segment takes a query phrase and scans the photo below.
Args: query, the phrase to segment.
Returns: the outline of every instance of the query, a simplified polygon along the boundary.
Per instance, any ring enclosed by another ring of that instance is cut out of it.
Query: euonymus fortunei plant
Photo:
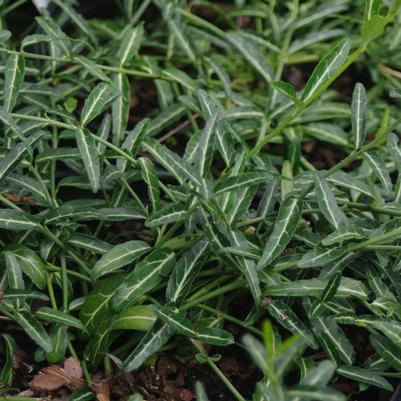
[[[238,400],[246,400],[219,369],[218,347],[245,345],[260,370],[262,379],[255,378],[255,401],[345,400],[347,396],[327,385],[342,378],[359,383],[356,392],[372,386],[391,391],[391,378],[401,378],[401,148],[399,143],[401,91],[401,21],[399,11],[401,1],[362,1],[340,0],[232,1],[221,7],[209,1],[115,1],[121,13],[113,19],[90,19],[80,15],[75,1],[51,0],[49,8],[42,8],[21,37],[7,23],[26,1],[0,2],[1,105],[0,110],[0,314],[3,322],[14,321],[35,344],[35,361],[56,364],[71,354],[81,360],[87,380],[111,354],[121,359],[126,372],[137,370],[155,354],[185,342],[185,358],[195,357],[212,368]],[[13,386],[12,354],[21,345],[10,330],[2,331],[0,383]],[[370,355],[359,356],[351,331],[356,328],[364,331]],[[225,323],[237,325],[246,335],[235,339]],[[299,383],[288,383],[286,373],[299,371]],[[197,383],[198,400],[207,400],[206,390]],[[244,310],[235,312],[239,301]]]

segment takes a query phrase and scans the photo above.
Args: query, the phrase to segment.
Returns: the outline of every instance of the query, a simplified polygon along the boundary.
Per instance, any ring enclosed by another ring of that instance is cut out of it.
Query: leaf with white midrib
[[[303,201],[295,197],[288,196],[283,202],[279,209],[279,213],[272,232],[266,244],[262,255],[257,266],[260,271],[262,269],[274,261],[285,248],[290,241],[298,225],[302,212]]]
[[[65,312],[46,307],[42,307],[37,310],[35,314],[38,319],[50,322],[54,322],[73,327],[77,328],[83,331],[86,331],[86,329],[82,322],[78,319]]]
[[[111,85],[105,82],[102,82],[95,87],[90,93],[84,104],[81,115],[81,125],[84,126],[86,125],[100,114],[104,110],[109,106],[116,95],[111,86]]]
[[[323,58],[313,72],[308,81],[304,89],[302,96],[302,101],[308,101],[330,78],[344,63],[348,55],[350,48],[350,43],[349,39],[343,39],[332,48]]]
[[[119,62],[120,66],[122,66],[133,58],[137,53],[140,47],[144,31],[143,24],[140,24],[134,28],[129,29],[126,33],[119,49],[118,54]]]
[[[5,66],[4,98],[3,101],[4,108],[7,112],[11,112],[14,107],[20,90],[24,79],[24,74],[25,64],[24,59],[21,55],[11,54],[8,59]]]
[[[197,167],[201,176],[202,177],[206,175],[210,167],[212,160],[214,151],[215,135],[215,128],[217,121],[218,116],[215,112],[208,120],[205,127],[202,131],[197,149],[197,152],[195,156],[195,164]]]
[[[23,230],[27,230],[38,227],[38,223],[32,219],[25,212],[13,209],[0,209],[0,228],[4,228],[8,230],[16,231]]]
[[[392,385],[378,373],[374,372],[371,370],[361,368],[353,366],[344,366],[337,368],[336,372],[342,376],[346,377],[350,379],[371,385],[390,391],[394,390],[393,389]]]
[[[23,328],[28,335],[35,342],[47,352],[50,353],[53,349],[51,341],[48,335],[38,321],[34,318],[32,314],[24,310],[20,311],[14,311],[13,316],[14,320]]]
[[[178,261],[172,273],[168,282],[166,293],[167,300],[173,303],[177,303],[186,295],[185,292],[191,284],[203,262],[207,256],[207,250],[209,246],[208,241],[200,241],[182,255]]]
[[[381,156],[378,152],[374,150],[370,150],[362,154],[377,175],[384,189],[387,194],[391,193],[392,187],[392,183],[388,169],[384,161]]]
[[[326,219],[338,230],[340,227],[348,224],[348,220],[343,212],[339,208],[337,204],[336,199],[328,183],[322,176],[316,175],[314,180],[315,184],[316,197],[321,211]]]
[[[115,246],[109,251],[100,258],[93,268],[92,273],[93,278],[96,279],[100,277],[105,274],[109,273],[130,263],[150,249],[149,245],[146,242],[142,241],[133,240],[122,243]]]
[[[96,194],[100,187],[100,163],[98,155],[95,141],[87,130],[80,128],[75,130],[76,136],[76,140],[81,156],[83,162],[91,185],[92,191]]]
[[[167,324],[163,324],[162,326],[157,326],[147,333],[137,346],[127,358],[124,362],[123,368],[125,372],[130,372],[139,368],[149,357],[160,349],[169,339],[174,332],[173,328]]]
[[[184,220],[188,217],[188,211],[186,206],[181,204],[174,204],[169,206],[168,206],[159,210],[150,217],[146,222],[146,226],[150,227],[154,227]]]
[[[365,140],[366,136],[366,91],[363,85],[358,82],[355,86],[352,98],[352,107],[351,111],[352,125],[352,130],[354,138],[355,148],[358,150],[363,144]]]

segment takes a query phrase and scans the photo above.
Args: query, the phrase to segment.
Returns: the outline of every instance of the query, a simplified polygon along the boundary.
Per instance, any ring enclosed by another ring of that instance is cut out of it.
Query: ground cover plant
[[[118,376],[130,380],[166,355],[184,365],[193,364],[208,370],[226,387],[225,399],[262,401],[351,400],[389,400],[401,376],[401,147],[399,143],[401,92],[401,1],[368,0],[207,1],[132,0],[101,2],[90,11],[76,1],[51,0],[47,8],[36,10],[28,0],[0,1],[1,106],[0,111],[0,400],[40,399],[64,387],[63,400],[145,399],[220,400],[209,384],[186,377],[179,393],[154,395],[139,385],[118,397],[106,383]],[[223,363],[234,354],[249,367],[246,389],[239,390],[235,374],[230,378]]]

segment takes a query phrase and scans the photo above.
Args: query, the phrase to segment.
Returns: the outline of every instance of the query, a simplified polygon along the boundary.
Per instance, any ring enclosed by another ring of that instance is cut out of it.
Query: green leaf
[[[215,188],[215,196],[219,195],[223,193],[232,191],[246,187],[252,186],[256,186],[269,181],[271,179],[272,175],[268,173],[260,172],[249,172],[244,174],[226,178],[218,183]]]
[[[302,100],[305,102],[309,100],[327,84],[332,76],[341,68],[348,56],[350,49],[350,43],[349,39],[343,39],[332,47],[328,52],[321,60],[310,77],[304,89],[302,96]]]
[[[357,367],[353,366],[341,366],[343,367],[337,368],[336,372],[340,375],[350,379],[378,387],[389,391],[393,391],[393,386],[385,379],[378,373],[374,372],[370,370]]]
[[[0,228],[13,231],[24,231],[39,227],[38,223],[35,221],[27,214],[25,212],[12,209],[0,209]]]
[[[7,386],[11,387],[13,380],[13,357],[17,349],[17,345],[11,335],[3,333],[5,334],[1,334],[1,338],[4,344],[5,356],[3,361],[3,365],[0,371],[0,383]]]
[[[76,61],[84,67],[91,75],[100,80],[111,84],[111,80],[96,63],[86,57],[79,55],[74,58],[75,62]]]
[[[195,159],[195,165],[201,177],[205,176],[208,172],[213,158],[213,156],[215,145],[215,131],[218,117],[216,113],[211,116],[208,120],[200,136],[196,154]]]
[[[115,246],[109,251],[100,258],[93,268],[92,273],[93,279],[97,279],[102,276],[120,268],[132,262],[139,257],[145,253],[150,249],[149,245],[143,241],[128,241],[123,243],[122,243]]]
[[[125,33],[124,38],[121,43],[117,56],[120,66],[122,66],[131,60],[135,56],[136,56],[139,50],[141,45],[144,32],[143,24],[138,24],[135,28],[131,28]]]
[[[211,327],[201,328],[197,329],[196,338],[199,341],[206,344],[218,346],[226,346],[230,345],[234,343],[234,339],[233,335],[229,332],[225,330],[219,328]]]
[[[121,282],[121,278],[117,275],[105,279],[96,284],[85,300],[85,301],[81,309],[79,318],[84,325],[87,331],[92,335],[96,333],[101,323],[108,320],[116,314],[111,307],[111,301],[117,288]]]
[[[13,313],[13,318],[23,329],[30,338],[47,352],[50,353],[53,348],[51,340],[48,335],[44,329],[36,319],[30,312],[23,310],[19,311],[15,310]]]
[[[80,129],[75,130],[75,135],[78,148],[93,192],[96,194],[100,187],[100,163],[99,158],[97,152],[96,143],[91,134],[88,130],[79,128]]]
[[[332,233],[322,240],[322,246],[330,246],[339,243],[341,247],[344,241],[348,241],[354,239],[361,239],[365,238],[365,234],[356,225],[349,224],[345,226],[340,226],[340,228]]]
[[[148,305],[137,305],[129,308],[119,313],[113,321],[112,326],[113,329],[124,330],[136,330],[148,332],[153,326],[156,320],[156,317],[153,310],[152,306]]]
[[[145,158],[139,158],[138,161],[141,168],[142,178],[146,183],[148,187],[148,194],[152,205],[152,209],[155,213],[160,207],[160,193],[159,182],[156,169],[153,164],[149,159]]]
[[[332,226],[338,230],[340,227],[348,224],[348,221],[345,215],[339,208],[336,202],[336,199],[329,185],[325,179],[319,175],[315,175],[314,181],[315,183],[315,189],[316,195],[320,210],[328,222],[332,224]]]
[[[380,12],[382,0],[365,0],[365,9],[364,20],[366,21],[370,20],[373,16],[381,14],[380,13]]]
[[[196,338],[197,335],[194,324],[181,313],[174,311],[171,307],[158,305],[159,306],[153,305],[153,309],[155,316],[159,319],[164,323],[170,326],[179,334],[192,338]]]
[[[373,15],[369,20],[365,21],[362,25],[362,41],[366,44],[378,38],[384,33],[384,29],[388,21],[386,18],[379,15]]]
[[[387,194],[391,193],[392,188],[392,184],[389,171],[380,153],[374,150],[371,150],[364,153],[364,157],[368,162],[370,166],[374,171],[378,177],[386,193]]]
[[[146,258],[137,264],[132,272],[126,276],[118,288],[113,298],[112,303],[114,309],[119,311],[139,301],[143,295],[150,291],[160,283],[163,277],[167,277],[175,263],[175,254],[169,250],[161,248],[154,251]]]
[[[84,127],[91,121],[104,111],[112,102],[116,95],[110,84],[104,82],[97,85],[91,92],[85,102],[83,108],[81,115],[81,125]]]
[[[34,251],[27,247],[18,245],[12,248],[8,252],[12,253],[24,274],[26,274],[39,289],[45,288],[47,284],[47,276],[48,278],[47,270],[45,265],[41,259]]]
[[[145,361],[153,354],[155,353],[167,342],[174,332],[170,325],[165,324],[160,326],[157,325],[151,330],[147,333],[128,357],[126,359],[124,362],[123,368],[125,372],[130,372],[137,369],[142,366]]]
[[[7,60],[5,67],[4,97],[3,102],[4,108],[7,112],[11,112],[15,105],[18,96],[21,89],[24,78],[25,68],[25,63],[24,58],[19,55],[11,54]]]
[[[401,347],[401,325],[398,321],[392,320],[386,320],[370,316],[358,316],[354,322],[357,326],[363,327],[372,328],[379,331],[395,344],[397,347]]]
[[[296,103],[299,101],[296,94],[295,89],[292,85],[286,82],[282,81],[276,81],[272,83],[273,87],[285,96],[289,98],[295,102]]]
[[[163,208],[159,210],[150,217],[146,222],[146,226],[150,227],[154,227],[184,220],[188,217],[188,210],[184,205],[180,204],[174,204]]]
[[[95,44],[97,44],[97,39],[91,27],[89,22],[86,20],[77,12],[66,2],[61,0],[50,0],[59,6],[68,16],[73,22],[79,30],[87,36]]]
[[[126,75],[120,74],[115,74],[113,81],[113,85],[115,89],[119,95],[115,99],[112,104],[112,131],[113,135],[112,140],[113,144],[119,146],[124,136],[127,127],[130,108],[130,101],[131,93],[130,84],[128,79]]]
[[[192,166],[179,156],[171,151],[166,147],[158,143],[156,140],[146,139],[142,145],[147,152],[148,152],[161,164],[175,177],[180,184],[183,184],[186,180],[190,180],[197,185],[201,184],[199,175]]]
[[[204,387],[203,384],[198,381],[197,381],[195,385],[196,397],[197,400],[200,401],[209,401]]]
[[[188,59],[195,63],[196,57],[195,50],[190,40],[191,37],[186,30],[184,25],[179,19],[174,16],[170,17],[167,17],[167,21],[169,29],[176,39],[179,45],[185,53],[187,55]]]
[[[54,20],[49,17],[36,17],[35,19],[40,26],[56,45],[64,54],[68,58],[70,57],[71,43],[70,39],[61,29]]]
[[[301,385],[296,385],[286,392],[288,399],[295,399],[301,401],[319,400],[320,401],[346,401],[346,396],[335,390],[327,387],[321,388],[313,386]]]
[[[302,201],[295,197],[288,196],[280,206],[279,213],[272,232],[264,248],[262,256],[258,263],[257,267],[259,270],[263,269],[274,261],[281,253],[289,243],[298,225],[302,212]]]
[[[366,117],[367,113],[366,104],[366,91],[364,87],[361,83],[357,83],[354,89],[352,99],[351,115],[352,123],[352,131],[354,139],[355,149],[359,149],[363,144],[365,140],[366,136]]]
[[[272,69],[268,61],[267,57],[260,52],[258,48],[253,45],[250,41],[246,41],[237,33],[234,32],[232,33],[225,34],[225,37],[229,43],[239,51],[248,62],[251,65],[257,70],[269,84],[272,80]]]
[[[399,348],[392,342],[385,337],[381,336],[377,334],[372,334],[370,337],[370,341],[376,351],[386,362],[397,371],[401,371],[401,352]]]
[[[399,139],[397,135],[393,133],[389,133],[387,140],[387,146],[386,146],[388,151],[392,157],[398,169],[401,170],[401,150],[399,146]]]
[[[35,314],[38,319],[49,322],[57,323],[71,327],[74,327],[82,331],[86,331],[86,329],[82,322],[78,319],[72,316],[68,313],[64,312],[54,309],[46,307],[42,307],[37,310]]]
[[[263,294],[267,296],[287,296],[294,297],[313,296],[320,297],[327,285],[327,281],[313,278],[313,279],[300,280],[264,287]],[[361,282],[347,277],[343,277],[337,290],[336,297],[344,297],[353,296],[362,299],[366,299],[368,294],[367,288]]]
[[[199,272],[200,269],[205,262],[208,256],[208,249],[209,245],[208,242],[202,240],[198,242],[182,255],[176,264],[169,279],[166,292],[166,297],[169,302],[179,305],[185,297],[192,286],[193,281]]]

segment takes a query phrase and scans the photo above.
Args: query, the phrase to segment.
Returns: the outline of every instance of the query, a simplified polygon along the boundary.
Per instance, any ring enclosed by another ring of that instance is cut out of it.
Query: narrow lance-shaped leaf
[[[25,212],[12,209],[0,209],[0,228],[5,228],[3,229],[14,231],[22,231],[27,230],[38,227],[38,223],[32,218],[27,214]]]
[[[215,145],[215,128],[217,121],[217,113],[214,113],[207,122],[206,125],[202,131],[199,141],[199,144],[197,148],[197,152],[195,158],[195,162],[197,169],[198,167],[199,172],[202,177],[206,175],[210,167],[212,161]]]
[[[176,18],[172,17],[168,17],[167,20],[169,28],[171,32],[174,36],[176,38],[177,42],[187,56],[192,62],[196,61],[196,55],[192,45],[189,40],[190,35],[186,35],[185,27],[181,21]]]
[[[164,324],[160,326],[155,326],[152,330],[148,332],[124,362],[123,368],[125,372],[130,372],[139,368],[149,357],[160,349],[169,339],[174,332],[174,330],[169,324]]]
[[[49,322],[58,323],[68,326],[76,328],[83,331],[86,331],[86,329],[82,322],[68,313],[57,310],[47,307],[42,307],[37,310],[35,314],[38,319]]]
[[[187,294],[188,291],[200,268],[206,260],[208,255],[208,247],[209,245],[207,241],[200,241],[183,254],[177,263],[172,273],[168,282],[166,293],[167,300],[172,303],[179,304]]]
[[[381,6],[382,0],[365,0],[365,9],[364,20],[367,21],[371,19],[374,15],[379,15],[380,13]]]
[[[378,373],[374,372],[371,370],[361,368],[353,366],[341,366],[343,367],[337,368],[336,372],[340,375],[346,377],[355,381],[357,381],[390,391],[394,390],[393,389],[392,385]]]
[[[111,80],[96,63],[86,57],[79,55],[74,58],[77,62],[83,66],[91,75],[100,80],[106,82],[111,83]]]
[[[107,83],[104,82],[97,85],[91,92],[85,102],[83,108],[81,115],[81,125],[84,126],[86,125],[95,118],[111,104],[116,95],[111,86]]]
[[[48,335],[44,329],[31,313],[25,310],[20,311],[14,311],[13,316],[14,320],[21,326],[30,338],[47,352],[51,352],[53,348],[52,343]]]
[[[144,32],[143,24],[140,24],[134,28],[129,29],[126,33],[118,51],[118,56],[120,66],[122,66],[128,62],[138,53],[142,40]]]
[[[113,298],[112,303],[114,309],[119,311],[139,301],[142,296],[159,284],[161,280],[169,274],[175,262],[175,254],[165,249],[157,249],[146,258],[135,266],[134,270],[130,274],[126,276],[121,284],[118,288]]]
[[[13,357],[17,349],[17,345],[11,335],[7,334],[1,334],[1,339],[4,344],[5,356],[4,354],[5,359],[3,359],[3,365],[0,371],[0,382],[5,385],[11,387],[13,379]]]
[[[184,220],[188,217],[188,211],[186,205],[178,204],[174,204],[163,208],[159,210],[150,217],[146,222],[146,226],[150,227],[154,227],[166,224],[168,224]]]
[[[56,45],[65,55],[65,56],[70,57],[71,40],[51,18],[45,17],[36,17],[36,20],[43,30],[50,36],[52,40]]]
[[[317,200],[318,200],[319,208],[328,222],[331,223],[337,230],[341,226],[346,225],[348,221],[344,213],[340,210],[338,206],[334,195],[328,183],[322,176],[316,175],[315,178],[315,189]]]
[[[387,141],[387,149],[388,151],[392,157],[399,171],[400,170],[401,172],[401,150],[399,146],[399,140],[398,136],[394,133],[389,133]]]
[[[24,79],[25,62],[23,56],[11,54],[6,62],[5,69],[4,96],[4,108],[7,112],[11,112],[14,107],[20,90]]]
[[[115,89],[119,94],[113,102],[112,107],[112,129],[113,135],[112,140],[113,144],[118,146],[121,142],[125,133],[127,127],[130,104],[130,84],[128,79],[126,75],[122,74],[116,74],[113,80],[113,84]]]
[[[401,351],[393,342],[382,336],[377,334],[372,334],[370,337],[370,341],[377,353],[397,371],[401,371]]]
[[[94,279],[98,278],[130,263],[149,250],[149,245],[143,241],[128,241],[121,244],[115,245],[112,249],[102,256],[99,260],[95,265],[92,271],[92,275]]]
[[[369,151],[364,153],[364,156],[367,161],[376,174],[380,181],[386,193],[387,194],[391,193],[392,188],[392,184],[390,176],[389,171],[380,153],[374,150]]]
[[[145,158],[138,159],[139,164],[140,164],[142,176],[148,187],[148,192],[149,196],[152,206],[153,211],[156,212],[160,207],[160,195],[159,182],[156,170],[153,163],[149,159]]]
[[[309,100],[313,96],[325,85],[344,63],[348,55],[350,48],[350,43],[349,39],[344,39],[332,47],[319,63],[310,77],[304,89],[302,96],[302,100],[305,102]]]
[[[365,140],[366,136],[366,91],[363,85],[359,83],[357,83],[354,88],[352,100],[351,114],[352,124],[352,129],[354,140],[355,148],[358,149],[362,146]]]
[[[95,193],[99,190],[100,186],[100,163],[98,155],[95,141],[88,130],[79,128],[80,129],[75,130],[77,146],[78,146],[83,163],[93,192]]]
[[[290,241],[298,225],[302,212],[302,201],[295,197],[288,196],[283,202],[279,210],[278,216],[272,232],[266,244],[262,255],[257,266],[259,270],[262,269],[274,261],[285,248]]]
[[[225,36],[228,42],[237,49],[252,66],[262,75],[266,82],[271,83],[272,79],[271,67],[267,60],[267,57],[260,52],[258,48],[248,41],[245,41],[242,37],[235,33],[230,33]]]

